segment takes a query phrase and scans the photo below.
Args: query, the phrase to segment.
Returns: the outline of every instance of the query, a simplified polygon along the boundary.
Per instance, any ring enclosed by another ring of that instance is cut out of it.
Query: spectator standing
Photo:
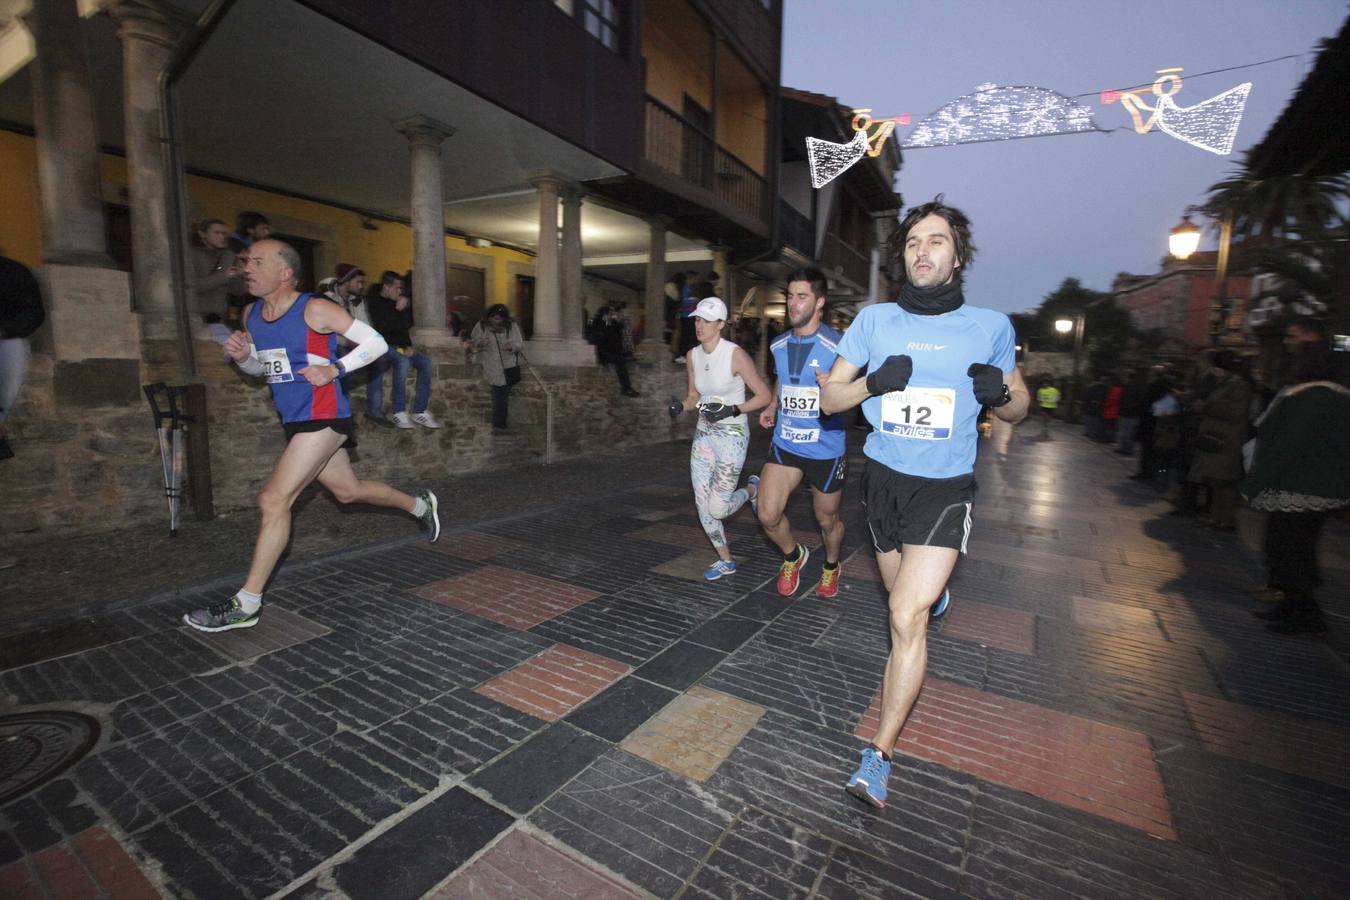
[[[1140,446],[1139,468],[1136,474],[1129,477],[1136,480],[1148,479],[1156,475],[1159,468],[1157,440],[1157,420],[1154,412],[1156,405],[1171,393],[1171,381],[1164,366],[1155,366],[1147,383],[1141,410],[1141,418],[1137,433]],[[1172,415],[1179,411],[1174,395],[1171,401]]]
[[[236,216],[236,230],[228,239],[228,245],[236,253],[236,265],[242,274],[245,265],[244,252],[256,241],[271,237],[270,223],[266,216],[256,211],[243,211]],[[236,329],[242,325],[242,310],[255,299],[249,294],[241,276],[237,283],[233,285],[227,295],[226,322]]]
[[[45,320],[40,288],[31,271],[19,262],[0,255],[0,460],[12,458],[14,454],[7,440],[6,422],[15,407],[25,376],[30,353],[29,338]]]
[[[1269,621],[1268,629],[1283,634],[1323,633],[1326,626],[1313,594],[1319,580],[1316,547],[1327,513],[1350,506],[1350,427],[1350,390],[1332,380],[1336,369],[1335,355],[1326,346],[1314,345],[1300,351],[1290,378],[1292,384],[1277,396],[1260,423],[1252,470],[1240,487],[1254,509],[1267,512],[1265,549],[1270,585],[1280,590],[1283,599],[1276,607],[1253,614]]]
[[[1104,377],[1097,377],[1083,392],[1081,400],[1081,411],[1084,422],[1084,433],[1092,440],[1101,440],[1103,429],[1103,407],[1108,388]]]
[[[1114,441],[1117,433],[1120,416],[1120,407],[1123,391],[1120,378],[1112,377],[1108,383],[1108,387],[1102,408],[1103,425],[1100,440],[1109,443]]]
[[[521,380],[520,366],[524,340],[518,324],[514,321],[505,305],[496,303],[487,312],[484,318],[474,326],[466,343],[477,354],[484,378],[490,386],[492,406],[492,424],[494,431],[508,431],[508,407],[511,388]]]
[[[1119,407],[1120,416],[1117,427],[1117,453],[1133,456],[1137,432],[1146,407],[1147,383],[1143,374],[1140,370],[1129,369],[1124,375]]]
[[[192,247],[192,260],[193,268],[191,286],[193,301],[192,315],[199,321],[212,314],[221,317],[227,316],[229,309],[229,296],[246,294],[241,269],[236,262],[236,253],[229,245],[229,230],[224,221],[219,219],[208,219],[199,226],[197,233],[200,243]]]
[[[385,339],[390,347],[385,358],[386,368],[392,372],[392,422],[395,427],[406,430],[418,425],[430,429],[441,428],[441,423],[433,417],[428,408],[430,398],[432,366],[431,359],[414,347],[410,334],[414,321],[411,301],[403,294],[403,277],[392,271],[387,271],[382,274],[379,294],[369,298],[371,324]],[[383,412],[383,376],[372,375],[368,391],[367,415],[378,424]],[[407,411],[407,376],[410,368],[416,369],[416,391],[411,417]]]
[[[1210,494],[1210,517],[1214,528],[1233,532],[1236,522],[1237,486],[1242,477],[1242,447],[1247,439],[1251,391],[1250,386],[1238,370],[1239,361],[1231,351],[1220,350],[1213,353],[1210,360],[1215,386],[1197,407],[1199,418],[1193,449],[1192,461],[1187,476],[1189,482],[1208,486]]]

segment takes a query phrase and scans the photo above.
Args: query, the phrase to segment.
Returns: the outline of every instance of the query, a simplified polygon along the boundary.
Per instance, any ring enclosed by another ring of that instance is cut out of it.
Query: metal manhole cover
[[[98,721],[82,714],[60,711],[37,711],[0,716],[0,806],[33,789],[62,772],[85,755],[97,741],[100,731]]]

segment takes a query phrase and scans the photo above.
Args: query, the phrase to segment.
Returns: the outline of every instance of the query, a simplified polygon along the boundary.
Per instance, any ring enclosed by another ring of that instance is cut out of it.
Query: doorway
[[[532,338],[533,326],[535,280],[533,276],[518,275],[516,287],[516,317],[521,328],[523,337],[528,340]]]
[[[445,327],[457,335],[471,327],[482,318],[485,308],[485,271],[479,268],[452,264],[447,267],[446,288],[447,292]]]

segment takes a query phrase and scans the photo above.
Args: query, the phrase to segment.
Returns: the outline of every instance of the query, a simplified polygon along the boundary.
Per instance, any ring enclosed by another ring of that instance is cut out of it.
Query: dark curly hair
[[[971,238],[969,218],[960,210],[944,204],[944,194],[939,194],[932,201],[910,209],[900,221],[899,226],[892,234],[888,241],[887,252],[889,260],[888,275],[892,281],[905,281],[904,248],[909,233],[917,223],[930,215],[937,215],[947,222],[952,231],[956,258],[959,263],[957,277],[970,266],[977,250]]]

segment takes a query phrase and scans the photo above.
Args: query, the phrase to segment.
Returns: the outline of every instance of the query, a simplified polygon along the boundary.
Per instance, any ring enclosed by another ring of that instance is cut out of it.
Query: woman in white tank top
[[[698,408],[699,418],[691,452],[691,479],[701,523],[719,557],[703,575],[710,581],[736,572],[721,521],[736,512],[751,497],[745,489],[736,489],[748,446],[748,413],[761,409],[770,403],[771,392],[746,352],[721,336],[728,315],[724,302],[714,296],[703,299],[689,317],[694,319],[699,344],[686,355],[689,391],[683,401],[671,402],[672,416]],[[752,396],[746,400],[747,385]]]

